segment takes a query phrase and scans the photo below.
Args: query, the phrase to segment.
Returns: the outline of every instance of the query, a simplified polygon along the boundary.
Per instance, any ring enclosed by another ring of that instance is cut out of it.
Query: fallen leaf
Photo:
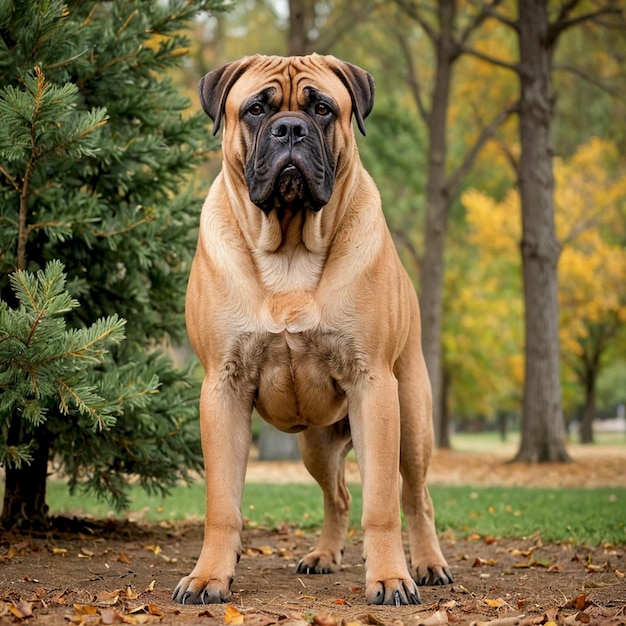
[[[107,608],[103,608],[100,612],[101,623],[105,625],[120,623],[127,623],[127,619],[123,615],[116,611],[112,609]]]
[[[63,555],[67,554],[67,549],[63,548],[52,547],[52,554],[55,555]]]
[[[447,611],[443,610],[438,610],[429,617],[418,621],[418,626],[441,626],[446,625],[449,623]]]
[[[232,605],[228,604],[225,610],[224,620],[226,624],[231,624],[236,625],[243,624],[244,620],[244,616],[240,613],[238,609]]]
[[[32,603],[21,600],[16,605],[11,603],[8,607],[9,611],[16,617],[20,619],[26,619],[34,616],[32,610]]]
[[[80,604],[74,603],[73,607],[75,611],[79,615],[96,615],[98,612],[97,606],[91,605]]]
[[[152,580],[148,586],[146,587],[145,591],[149,591],[149,592],[153,591],[156,583],[156,580]]]
[[[495,599],[485,599],[484,601],[489,607],[494,608],[499,608],[505,606],[507,606],[507,604],[502,598],[499,598]]]
[[[126,599],[130,600],[134,600],[138,598],[139,594],[133,589],[131,585],[128,585],[125,591],[125,595]]]
[[[313,615],[312,620],[313,624],[320,626],[337,626],[337,619],[332,616],[329,611],[323,610]]]
[[[123,592],[119,589],[111,592],[99,592],[96,596],[96,603],[100,606],[113,606],[118,602],[120,594]]]
[[[117,561],[126,564],[131,564],[131,560],[127,555],[125,552],[121,551],[117,557]]]
[[[481,557],[476,557],[474,561],[472,566],[473,568],[477,568],[487,566],[492,566],[496,565],[497,561],[493,559],[488,559],[488,560],[480,558]]]

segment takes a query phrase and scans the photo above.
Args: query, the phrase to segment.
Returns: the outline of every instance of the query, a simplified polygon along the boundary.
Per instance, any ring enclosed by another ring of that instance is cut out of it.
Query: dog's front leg
[[[362,525],[364,534],[364,555],[366,571],[366,599],[369,604],[416,604],[420,602],[418,589],[408,570],[402,542],[399,489],[399,466],[400,426],[397,381],[391,372],[374,375],[360,384],[348,394],[350,428],[361,475],[363,495]]]
[[[173,598],[183,604],[218,603],[226,601],[230,598],[230,588],[241,552],[241,536],[242,526],[241,505],[250,441],[251,400],[246,398],[246,394],[234,393],[232,389],[225,389],[217,378],[207,375],[203,383],[200,404],[201,435],[206,478],[206,511],[204,540],[202,550],[195,567],[189,576],[183,577],[174,591]]]

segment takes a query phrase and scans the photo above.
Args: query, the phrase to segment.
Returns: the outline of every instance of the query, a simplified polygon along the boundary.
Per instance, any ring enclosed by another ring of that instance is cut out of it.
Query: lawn
[[[498,537],[525,537],[539,531],[545,541],[570,541],[594,545],[603,543],[626,544],[626,488],[558,489],[512,487],[494,487],[432,486],[431,493],[437,514],[438,531],[460,537],[475,535]],[[248,484],[244,493],[243,513],[247,525],[273,528],[285,524],[309,530],[321,525],[323,515],[321,493],[316,485],[295,484],[279,485]],[[204,513],[204,488],[200,482],[187,487],[179,487],[167,498],[148,495],[136,486],[131,488],[130,518],[152,522],[187,520],[202,520]],[[52,514],[104,517],[115,515],[106,504],[86,495],[70,496],[64,483],[52,482],[49,486],[48,500]],[[361,509],[361,491],[359,485],[350,485],[353,501],[350,526],[358,529]]]

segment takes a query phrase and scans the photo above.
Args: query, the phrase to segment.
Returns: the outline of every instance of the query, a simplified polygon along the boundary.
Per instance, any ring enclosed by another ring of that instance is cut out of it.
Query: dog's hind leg
[[[322,428],[311,428],[299,434],[299,444],[305,466],[322,488],[324,500],[324,521],[320,537],[314,550],[305,556],[299,563],[296,572],[307,574],[322,574],[336,571],[340,568],[348,527],[351,497],[346,485],[344,472],[345,458],[351,447],[351,439],[347,417],[336,424]]]
[[[408,529],[411,570],[411,574],[418,585],[440,585],[453,583],[453,579],[446,561],[441,551],[434,523],[434,509],[426,483],[427,472],[431,457],[433,441],[432,406],[430,385],[425,363],[421,351],[419,329],[419,314],[413,310],[412,329],[407,345],[395,367],[398,380],[401,420],[400,470],[402,477],[402,503]]]

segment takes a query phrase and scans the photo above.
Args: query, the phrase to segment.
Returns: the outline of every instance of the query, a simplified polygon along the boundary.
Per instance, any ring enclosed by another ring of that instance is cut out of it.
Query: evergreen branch
[[[87,405],[76,391],[64,381],[60,379],[57,379],[56,383],[59,393],[59,409],[63,415],[69,414],[69,405],[66,396],[68,396],[73,399],[74,403],[81,413],[88,414],[93,417],[97,414],[97,410]]]
[[[144,224],[150,223],[154,218],[152,215],[149,215],[134,223],[123,229],[109,233],[102,231],[96,231],[94,230],[90,231],[93,236],[105,238],[105,239],[110,238],[128,233]]]
[[[88,15],[82,23],[80,27],[84,28],[89,25],[93,18],[95,12],[98,7],[98,3],[94,3],[93,7]]]
[[[58,356],[57,358],[62,358],[71,357],[81,359],[86,358],[85,353],[98,343],[106,341],[108,339],[115,342],[120,342],[123,338],[120,334],[122,329],[126,323],[125,319],[120,319],[115,316],[111,316],[110,318],[98,320],[90,329],[76,331],[75,336],[82,334],[86,334],[88,338],[84,343],[74,347],[69,351]]]
[[[129,16],[124,23],[118,30],[115,35],[117,39],[118,38],[119,38],[122,32],[127,28],[138,13],[138,9],[135,9]]]
[[[21,189],[18,184],[17,182],[10,174],[1,164],[0,167],[0,174],[3,174],[13,188],[19,193],[21,193]]]
[[[46,65],[45,68],[46,70],[55,69],[68,65],[79,58],[87,54],[88,50],[84,50],[71,57],[57,62],[52,64]]]

